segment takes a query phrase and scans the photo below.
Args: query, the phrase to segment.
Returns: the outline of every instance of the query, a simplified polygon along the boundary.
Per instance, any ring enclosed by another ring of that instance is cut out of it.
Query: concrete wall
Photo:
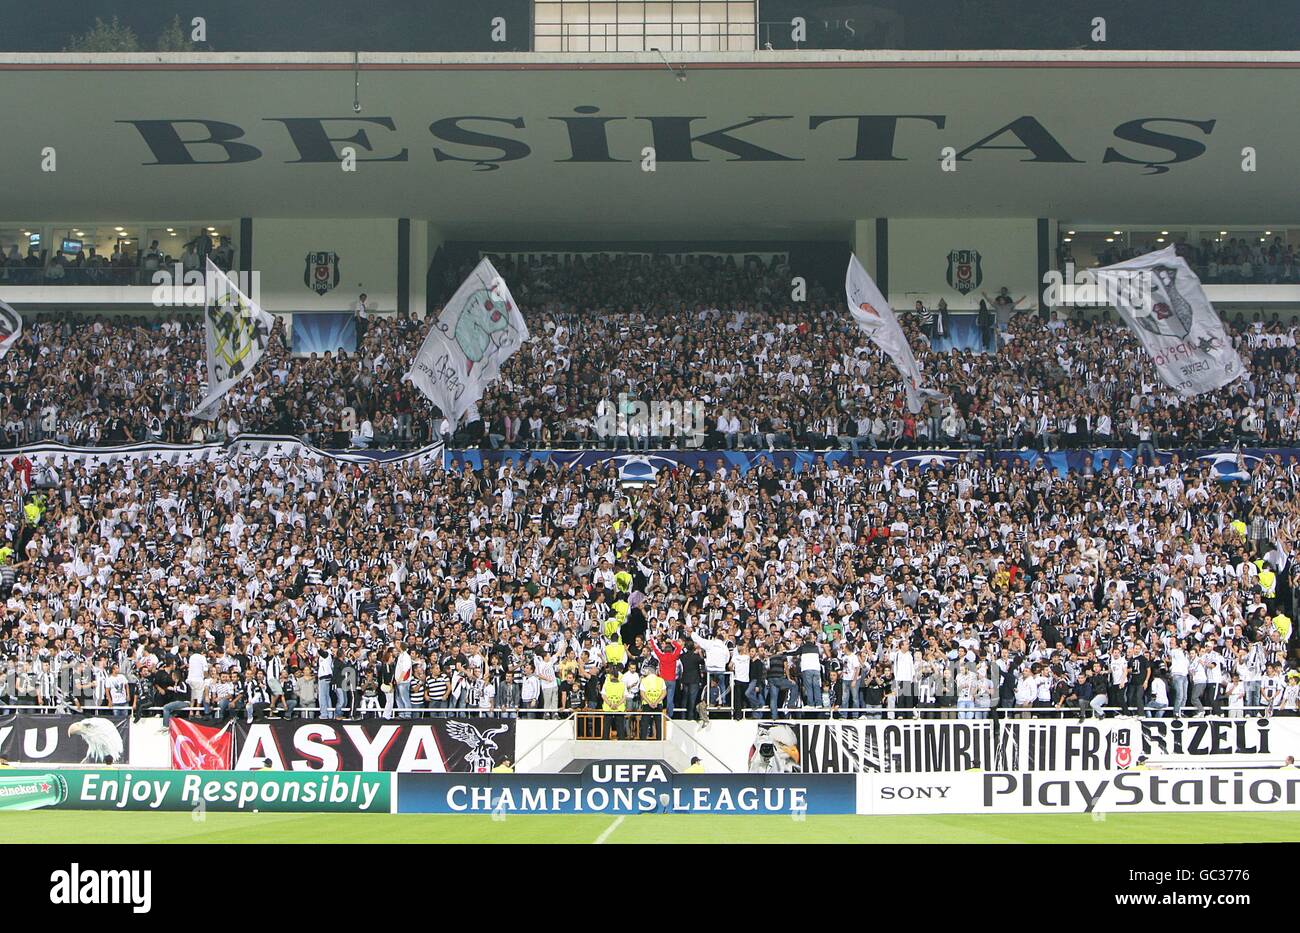
[[[283,312],[349,310],[364,291],[378,312],[392,312],[396,309],[398,272],[396,218],[317,220],[255,219],[253,225],[253,267],[260,275],[262,303],[267,310]],[[335,252],[339,258],[339,285],[321,295],[303,283],[307,254],[320,251]]]
[[[952,311],[977,309],[981,290],[993,297],[1003,284],[1011,290],[1013,298],[1028,296],[1019,307],[1036,307],[1041,288],[1037,272],[1037,222],[1035,218],[997,219],[890,219],[888,226],[889,301],[896,310],[907,310],[919,299],[932,307],[943,297]],[[983,280],[978,287],[964,296],[946,283],[949,252],[959,249],[973,249],[980,253]]]

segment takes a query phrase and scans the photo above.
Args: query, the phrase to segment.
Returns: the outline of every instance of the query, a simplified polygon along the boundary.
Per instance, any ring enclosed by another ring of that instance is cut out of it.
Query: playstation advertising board
[[[1123,771],[1093,772],[979,772],[933,775],[898,775],[874,774],[858,776],[858,812],[867,815],[904,814],[955,814],[1080,813],[1100,815],[1130,813],[1236,811],[1276,812],[1295,811],[1300,805],[1300,770],[1273,768],[1171,770],[1142,768]]]

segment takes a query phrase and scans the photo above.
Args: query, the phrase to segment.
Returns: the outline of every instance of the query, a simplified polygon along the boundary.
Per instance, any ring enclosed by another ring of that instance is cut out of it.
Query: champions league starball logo
[[[951,464],[960,462],[961,458],[955,455],[926,453],[895,457],[890,458],[891,465],[910,468],[917,467],[921,469],[932,468],[944,468]]]
[[[601,460],[601,464],[613,464],[618,468],[620,482],[646,483],[654,481],[661,470],[690,469],[684,464],[668,458],[658,456],[618,455]]]
[[[1197,460],[1209,463],[1215,478],[1226,481],[1237,480],[1244,481],[1250,478],[1249,470],[1256,464],[1261,462],[1261,457],[1244,453],[1240,455],[1240,461],[1237,453],[1227,452],[1200,455]]]

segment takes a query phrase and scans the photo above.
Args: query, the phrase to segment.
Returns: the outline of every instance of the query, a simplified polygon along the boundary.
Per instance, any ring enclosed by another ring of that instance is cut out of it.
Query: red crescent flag
[[[173,717],[170,724],[169,733],[171,748],[171,767],[175,770],[229,770],[233,767],[234,753],[233,733],[228,725],[220,729]]]

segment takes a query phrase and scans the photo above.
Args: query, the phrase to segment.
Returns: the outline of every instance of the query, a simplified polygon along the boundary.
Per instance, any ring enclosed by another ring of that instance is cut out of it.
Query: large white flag
[[[22,320],[20,315],[6,303],[0,300],[0,359],[4,356],[20,337],[22,332]]]
[[[922,395],[933,396],[938,394],[921,389],[921,372],[907,339],[891,307],[856,257],[852,253],[846,276],[846,296],[850,312],[860,328],[892,360],[902,376],[909,411],[916,413],[922,409]]]
[[[1194,272],[1172,246],[1093,271],[1097,281],[1146,349],[1164,382],[1183,396],[1192,396],[1217,389],[1241,377],[1247,371]]]
[[[506,283],[485,257],[445,305],[438,319],[430,329],[407,374],[411,382],[440,408],[446,418],[455,426],[466,412],[480,400],[487,386],[497,378],[501,366],[531,335]]]
[[[230,389],[253,370],[267,350],[275,318],[241,292],[230,278],[208,258],[206,279],[207,305],[205,313],[206,358],[208,378],[206,396],[188,416],[211,420],[218,415],[221,400]]]

